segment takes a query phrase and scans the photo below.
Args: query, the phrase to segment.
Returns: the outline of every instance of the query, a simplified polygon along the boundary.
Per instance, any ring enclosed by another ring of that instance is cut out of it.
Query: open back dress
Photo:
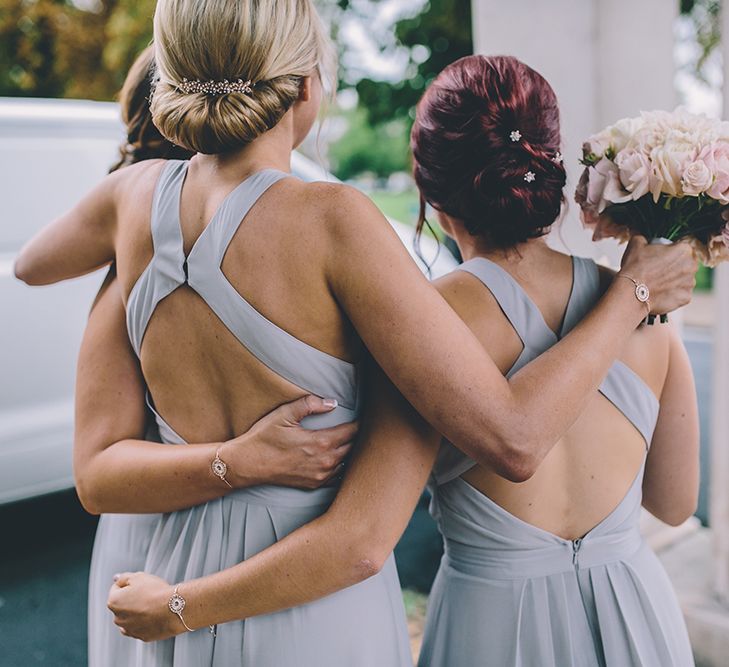
[[[267,485],[235,490],[220,498],[185,510],[158,515],[103,515],[94,547],[90,585],[89,657],[91,667],[369,667],[404,667],[412,665],[404,608],[393,555],[378,575],[320,600],[287,610],[218,626],[215,638],[206,628],[149,644],[121,637],[105,604],[113,572],[141,570],[175,583],[207,575],[232,566],[265,549],[294,530],[326,512],[337,491],[332,486],[312,491]],[[270,369],[307,392],[337,399],[338,407],[329,413],[308,417],[301,424],[314,430],[352,421],[359,415],[357,367],[304,343],[265,318],[228,281],[220,268],[227,248],[252,206],[273,185],[290,174],[264,169],[245,180],[229,194],[185,258],[179,218],[180,196],[189,162],[169,161],[163,168],[154,194],[151,222],[154,256],[131,290],[127,305],[127,328],[132,345],[139,356],[145,331],[157,305],[183,284],[193,289],[245,348]],[[150,399],[163,443],[183,447],[186,443],[155,410]]]
[[[645,458],[627,494],[609,515],[580,539],[567,540],[517,518],[460,477],[477,463],[448,443],[443,443],[431,480],[431,511],[444,538],[444,554],[429,600],[420,667],[689,667],[694,664],[684,621],[670,582],[660,562],[641,537],[639,527]],[[507,375],[515,372],[559,341],[525,291],[508,272],[485,258],[473,258],[459,268],[477,277],[492,294],[523,343],[523,351]],[[619,360],[613,365],[599,390],[641,434],[648,450],[658,418],[659,403],[652,391],[635,372]],[[573,287],[560,336],[568,333],[587,313],[600,297],[599,270],[592,260],[573,258]]]

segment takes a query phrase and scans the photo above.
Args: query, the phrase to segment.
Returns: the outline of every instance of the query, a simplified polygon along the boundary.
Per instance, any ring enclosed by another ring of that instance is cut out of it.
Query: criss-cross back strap
[[[642,378],[622,361],[616,360],[598,389],[633,425],[641,434],[648,448],[651,441],[658,417],[660,406],[658,399]],[[589,259],[575,258],[575,285],[565,321],[564,332],[568,332],[587,315],[601,295],[599,268],[595,262]]]
[[[163,168],[158,180],[154,193],[151,216],[151,231],[153,247],[153,257],[133,287],[127,300],[127,324],[128,334],[135,353],[140,356],[142,341],[151,317],[158,303],[185,282],[183,241],[179,224],[179,206],[180,194],[186,173],[188,163],[181,161],[168,161]]]
[[[600,284],[598,267],[591,259],[578,257],[573,257],[573,288],[567,306],[564,319],[560,333],[560,338],[568,333],[585,317],[595,304],[596,297],[600,292]]]
[[[524,345],[524,349],[508,373],[508,378],[535,358],[547,350],[579,323],[594,305],[600,296],[599,269],[591,259],[573,258],[573,286],[566,310],[564,322],[559,337],[549,329],[540,311],[516,280],[498,265],[484,258],[473,258],[459,267],[477,277],[492,294]],[[658,416],[659,403],[652,391],[638,375],[624,363],[616,360],[598,390],[635,426],[649,446]],[[444,484],[461,475],[474,466],[475,462],[448,442],[444,442],[439,452],[433,475],[436,484]]]
[[[509,377],[556,342],[557,338],[547,325],[540,311],[515,279],[504,269],[497,264],[485,258],[477,257],[463,263],[458,270],[465,271],[475,276],[492,293],[500,308],[521,340],[524,349],[507,374]]]
[[[262,315],[236,290],[223,273],[221,265],[229,245],[251,208],[272,185],[291,175],[275,170],[264,170],[253,175],[238,185],[224,200],[185,258],[179,216],[181,191],[187,167],[187,162],[171,162],[164,168],[155,193],[152,215],[153,258],[133,289],[128,302],[128,328],[135,351],[139,354],[145,331],[156,305],[179,286],[187,283],[204,301],[246,349],[278,375],[307,391],[318,395],[338,399],[340,410],[356,411],[358,398],[356,365],[327,354],[296,338]]]
[[[194,246],[188,258],[188,283],[205,301],[225,325],[251,353],[272,370],[294,384],[318,395],[336,398],[342,406],[353,408],[352,397],[356,395],[356,377],[352,365],[311,346],[288,333],[258,312],[235,288],[227,279],[222,270],[221,265],[230,242],[249,211],[262,195],[273,185],[289,175],[279,171],[267,170],[258,173],[246,180],[223,203],[210,227],[210,232]]]

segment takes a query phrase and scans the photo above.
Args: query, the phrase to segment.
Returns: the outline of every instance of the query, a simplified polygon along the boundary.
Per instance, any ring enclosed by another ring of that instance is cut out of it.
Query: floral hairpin
[[[524,175],[524,179],[527,183],[531,183],[535,181],[536,179],[536,175],[535,173],[531,171],[527,171]]]
[[[553,162],[557,164],[562,164],[563,160],[563,156],[561,152],[557,151],[553,158],[552,159]]]
[[[518,142],[521,140],[522,136],[521,132],[517,129],[512,131],[511,132],[509,136],[510,140],[513,142]]]
[[[221,81],[212,81],[190,80],[183,78],[182,82],[176,85],[177,90],[185,94],[197,94],[201,93],[206,95],[219,96],[231,93],[243,93],[249,95],[253,95],[253,84],[251,80],[245,81],[241,79],[230,81],[226,79]]]

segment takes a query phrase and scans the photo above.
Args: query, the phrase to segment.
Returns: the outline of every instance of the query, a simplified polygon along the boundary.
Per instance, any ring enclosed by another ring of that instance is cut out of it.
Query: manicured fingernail
[[[323,403],[325,407],[333,409],[337,407],[339,402],[335,399],[323,399]]]

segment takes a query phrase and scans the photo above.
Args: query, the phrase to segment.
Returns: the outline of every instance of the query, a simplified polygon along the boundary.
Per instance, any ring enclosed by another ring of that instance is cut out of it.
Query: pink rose
[[[713,182],[713,175],[711,170],[703,160],[697,159],[689,164],[685,169],[681,181],[684,194],[690,196],[697,196],[709,189]]]
[[[617,165],[613,162],[606,158],[602,158],[590,171],[587,195],[587,201],[592,205],[596,205],[598,213],[602,213],[609,204],[623,203],[633,199],[632,193],[627,192],[621,182]]]
[[[713,175],[713,184],[705,191],[708,196],[719,201],[723,204],[729,204],[729,143],[723,141],[715,142],[703,148],[698,157],[705,162]]]
[[[627,191],[631,193],[633,199],[637,200],[649,192],[651,175],[651,167],[648,159],[644,154],[636,150],[631,149],[627,149],[620,152],[616,157],[615,162],[618,168],[619,172],[620,181]]]
[[[593,183],[593,196],[598,197],[593,202],[589,201],[588,196],[589,184],[591,176],[595,176],[595,169],[587,168],[583,171],[575,192],[575,201],[580,205],[580,215],[583,226],[593,232],[593,240],[597,241],[606,238],[615,238],[622,242],[630,239],[630,232],[626,227],[615,224],[608,213],[598,213],[598,206],[603,200],[598,188]]]
[[[681,179],[685,170],[689,163],[695,160],[695,150],[690,144],[682,142],[667,142],[663,145],[652,150],[650,157],[652,166],[651,183],[650,189],[656,203],[661,193],[676,197],[682,195]]]

